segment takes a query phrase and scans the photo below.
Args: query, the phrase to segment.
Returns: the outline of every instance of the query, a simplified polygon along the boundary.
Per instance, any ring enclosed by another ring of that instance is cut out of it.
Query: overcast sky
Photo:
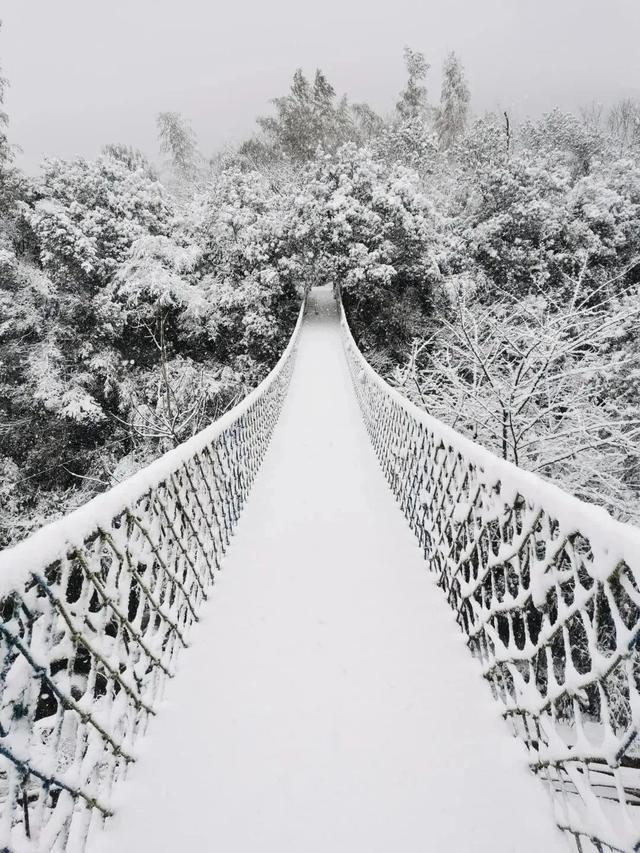
[[[10,85],[5,105],[10,117],[10,139],[24,150],[19,162],[33,172],[42,156],[94,156],[105,142],[126,142],[158,157],[154,115],[161,110],[176,110],[190,118],[205,155],[251,134],[256,115],[268,112],[270,98],[284,93],[297,66],[310,73],[321,66],[339,93],[347,92],[352,101],[366,101],[382,112],[390,110],[404,79],[402,48],[407,44],[425,53],[433,68],[429,78],[431,99],[438,98],[442,57],[456,49],[467,71],[475,111],[508,107],[516,117],[558,106],[569,109],[592,100],[608,103],[626,95],[640,96],[640,0],[335,0],[135,0],[0,0],[0,62]]]

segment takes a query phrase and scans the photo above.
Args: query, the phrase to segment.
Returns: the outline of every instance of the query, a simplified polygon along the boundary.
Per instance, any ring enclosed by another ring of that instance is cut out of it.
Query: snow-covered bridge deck
[[[147,737],[140,744],[140,758],[116,793],[116,814],[89,846],[89,853],[169,853],[219,850],[223,853],[391,853],[473,853],[538,853],[566,849],[542,785],[528,772],[524,747],[512,737],[462,636],[380,471],[355,399],[341,343],[335,303],[327,290],[312,292],[291,385],[271,443],[240,520],[214,595],[207,603]]]

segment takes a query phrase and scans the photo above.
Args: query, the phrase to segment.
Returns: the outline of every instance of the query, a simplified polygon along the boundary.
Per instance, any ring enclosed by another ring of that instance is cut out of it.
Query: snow
[[[379,469],[358,410],[341,345],[336,309],[328,290],[316,290],[311,294],[291,387],[269,449],[242,516],[217,587],[167,689],[166,698],[140,747],[140,759],[115,794],[116,816],[91,841],[88,853],[167,853],[177,851],[371,853],[443,851],[454,853],[549,853],[566,849],[542,784],[527,771],[524,748],[512,738],[442,595],[429,572]]]

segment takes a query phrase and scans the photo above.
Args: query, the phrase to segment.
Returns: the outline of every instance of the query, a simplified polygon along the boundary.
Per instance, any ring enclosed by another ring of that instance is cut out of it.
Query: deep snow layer
[[[512,738],[443,597],[426,568],[412,534],[388,490],[361,421],[341,347],[335,304],[327,290],[312,293],[289,395],[216,587],[167,692],[167,697],[140,750],[140,759],[117,796],[118,813],[89,847],[89,853],[166,853],[212,851],[223,853],[497,853],[548,853],[566,849],[541,783],[528,773],[524,748]]]

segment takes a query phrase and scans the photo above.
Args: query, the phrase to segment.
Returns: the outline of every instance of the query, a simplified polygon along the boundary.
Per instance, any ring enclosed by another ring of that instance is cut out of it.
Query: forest
[[[258,118],[254,137],[210,156],[202,153],[188,120],[174,111],[158,114],[159,162],[123,142],[109,142],[95,160],[46,160],[35,178],[16,167],[8,115],[0,113],[0,547],[8,546],[136,471],[219,416],[255,386],[276,362],[294,326],[302,295],[309,287],[330,282],[340,292],[357,341],[376,370],[416,404],[499,455],[628,521],[638,522],[640,406],[640,103],[628,99],[607,108],[591,103],[574,115],[557,110],[516,125],[508,113],[475,115],[462,64],[454,53],[445,60],[440,93],[430,92],[430,67],[424,54],[405,49],[406,83],[388,116],[338,94],[320,70],[310,79],[296,70],[289,90]]]

